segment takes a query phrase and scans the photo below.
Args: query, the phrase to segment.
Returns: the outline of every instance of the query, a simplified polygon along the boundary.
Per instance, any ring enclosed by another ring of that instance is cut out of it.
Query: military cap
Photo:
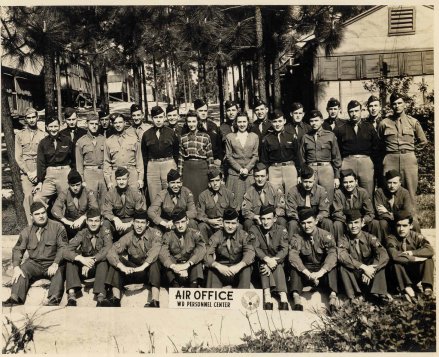
[[[196,99],[194,102],[194,109],[196,110],[206,105],[207,105],[205,101],[202,99]]]
[[[291,112],[293,112],[304,107],[303,106],[302,104],[298,102],[294,102],[293,104],[292,102],[291,108]]]
[[[164,112],[161,106],[154,106],[151,110],[151,117],[153,117],[154,119],[154,117],[159,115],[163,113],[164,113]]]
[[[166,108],[166,114],[167,114],[174,111],[178,111],[178,108],[172,104],[169,104]]]
[[[312,208],[303,208],[298,211],[298,217],[301,222],[311,217],[315,217],[316,215],[316,213],[314,209]]]
[[[99,209],[93,207],[89,209],[88,210],[86,214],[87,219],[88,218],[93,218],[102,216],[101,215],[101,213]]]
[[[234,106],[237,108],[238,107],[236,102],[228,100],[225,103],[225,108],[226,110]]]
[[[255,99],[253,107],[253,109],[255,109],[260,106],[262,105],[266,106],[266,103],[262,100],[258,98],[256,99]]]
[[[207,174],[208,178],[209,181],[221,175],[221,171],[218,168],[214,167],[210,169],[209,170]]]
[[[386,181],[392,179],[396,177],[401,177],[401,175],[399,171],[393,169],[391,170],[390,170],[385,173],[385,177]]]
[[[171,217],[173,222],[179,221],[186,217],[187,216],[186,211],[186,210],[180,208],[173,210]]]
[[[118,167],[115,172],[115,177],[118,178],[116,177],[121,177],[127,174],[129,174],[129,170],[128,172],[127,168],[123,167]]]
[[[397,92],[393,92],[390,97],[389,102],[390,100],[390,104],[391,104],[395,101],[399,99],[401,99],[405,100],[404,95],[401,93]]]
[[[403,220],[407,219],[412,220],[413,218],[413,217],[412,213],[406,210],[401,210],[394,213],[394,221],[395,223],[400,221]]]
[[[309,116],[310,118],[314,118],[318,117],[323,118],[323,117],[322,113],[318,110],[312,110],[309,112]]]
[[[109,114],[106,110],[101,110],[98,112],[99,118],[99,119],[104,118],[110,115]]]
[[[376,101],[380,102],[380,99],[376,96],[372,95],[368,98],[367,105],[369,105],[371,103]]]
[[[38,115],[38,113],[36,109],[32,107],[27,107],[24,114],[25,117],[31,114],[32,114],[36,113],[34,114]]]
[[[171,182],[176,180],[180,178],[181,177],[178,171],[174,169],[172,169],[168,172],[167,177],[167,182]]]
[[[335,98],[331,97],[328,101],[327,104],[327,108],[338,106],[340,106],[340,101]]]
[[[87,122],[91,120],[97,120],[99,119],[98,115],[99,114],[95,112],[91,112],[87,114],[86,118]]]
[[[267,170],[267,166],[263,163],[262,162],[258,162],[255,166],[254,168],[254,172],[258,172],[263,170]]]
[[[310,179],[315,173],[313,169],[307,165],[304,165],[301,170],[300,177],[303,179]]]
[[[130,109],[131,115],[134,112],[138,111],[142,111],[141,110],[140,106],[136,104],[132,104]]]
[[[55,121],[58,121],[59,123],[59,120],[57,116],[49,116],[45,118],[45,125],[49,125],[51,123]]]
[[[363,217],[360,210],[356,209],[348,209],[350,210],[345,210],[344,212],[346,219],[347,222],[353,221]]]
[[[81,182],[82,182],[82,178],[78,171],[75,170],[71,170],[68,175],[68,184],[75,184]]]
[[[275,214],[275,207],[272,205],[264,205],[260,208],[260,212],[259,214],[260,216],[264,216],[264,215],[272,213]]]
[[[133,219],[143,219],[148,220],[148,215],[146,210],[137,210],[139,211],[135,211],[135,213],[133,215]]]
[[[47,209],[43,202],[39,201],[35,201],[31,204],[30,208],[30,212],[33,213],[38,210],[42,208],[45,208],[46,211]]]
[[[235,208],[229,207],[225,209],[223,215],[223,220],[233,220],[238,218],[239,216],[239,215]]]
[[[355,108],[359,106],[361,107],[360,101],[359,103],[357,100],[351,100],[348,104],[347,109],[348,111],[353,108]]]
[[[280,110],[275,110],[271,117],[271,120],[275,120],[281,118],[285,117],[284,116],[283,112]]]
[[[65,119],[70,118],[75,112],[76,114],[76,110],[75,109],[70,107],[66,107],[64,111],[64,117]]]
[[[119,113],[114,113],[110,114],[109,118],[111,121],[112,122],[119,117],[122,117],[124,121],[126,121],[126,117],[123,114]]]
[[[352,176],[356,178],[357,178],[357,177],[353,170],[351,169],[345,169],[340,171],[340,176],[343,180],[344,177]]]

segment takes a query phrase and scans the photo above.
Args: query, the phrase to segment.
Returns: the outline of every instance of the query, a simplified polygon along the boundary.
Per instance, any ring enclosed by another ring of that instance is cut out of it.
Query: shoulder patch
[[[324,202],[326,203],[330,203],[329,199],[327,198],[325,198]]]
[[[325,237],[329,240],[331,240],[333,238],[331,234],[330,234]]]
[[[89,195],[91,196],[95,194],[94,193],[93,191],[89,191]]]
[[[109,234],[111,233],[110,229],[106,228],[104,231],[104,233]]]
[[[288,233],[287,229],[283,228],[282,231],[284,233]]]

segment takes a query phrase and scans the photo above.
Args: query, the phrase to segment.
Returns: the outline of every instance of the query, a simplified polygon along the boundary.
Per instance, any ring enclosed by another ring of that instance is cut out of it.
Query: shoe
[[[329,299],[329,310],[331,314],[337,311],[337,297],[335,295],[331,295]]]
[[[301,296],[296,293],[294,294],[293,295],[294,305],[293,310],[296,311],[303,311],[303,305],[301,303]]]
[[[96,307],[112,307],[112,306],[111,302],[107,299],[102,299],[104,300],[97,301]]]
[[[114,296],[112,297],[111,298],[107,300],[109,304],[108,306],[111,307],[121,307],[121,303],[120,301],[122,300],[115,298]]]
[[[293,308],[293,311],[303,311],[303,305],[301,304],[295,304]]]
[[[271,302],[265,302],[264,305],[264,310],[273,310],[273,303]]]
[[[288,302],[279,302],[279,310],[286,311],[290,310],[289,309],[289,305]]]
[[[156,300],[151,300],[150,302],[145,304],[144,307],[146,307],[159,308],[160,306],[160,302]]]
[[[68,298],[67,305],[65,306],[77,306],[77,303],[76,298]]]
[[[45,302],[44,306],[59,306],[61,299],[57,297],[51,297]]]
[[[427,297],[431,297],[433,294],[433,292],[431,288],[425,288],[424,291],[424,296]]]
[[[23,305],[23,303],[11,297],[6,300],[2,302],[2,306],[5,307],[11,307],[15,305]]]

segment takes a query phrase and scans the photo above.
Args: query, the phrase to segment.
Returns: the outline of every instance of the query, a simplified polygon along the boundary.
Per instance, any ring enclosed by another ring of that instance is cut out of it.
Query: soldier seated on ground
[[[185,287],[196,288],[200,285],[199,282],[204,279],[202,263],[206,252],[206,245],[204,240],[199,231],[188,227],[188,218],[185,210],[178,210],[173,212],[172,219],[174,226],[173,230],[165,233],[163,237],[163,243],[159,257],[160,261],[165,268],[166,276],[168,280],[169,287]]]
[[[239,227],[238,218],[238,212],[234,209],[228,208],[224,211],[223,218],[223,228],[218,231],[210,238],[205,259],[205,265],[208,269],[206,287],[209,288],[220,288],[230,285],[235,288],[241,288],[246,289],[250,288],[250,284],[251,274],[255,253],[251,238],[247,233]]]
[[[165,232],[173,229],[172,212],[175,210],[185,209],[189,222],[189,227],[196,229],[198,229],[197,223],[194,220],[197,214],[193,193],[188,188],[183,186],[180,174],[177,170],[172,169],[167,173],[168,188],[161,191],[153,200],[150,207],[148,209],[148,215],[151,221],[160,229]]]
[[[109,300],[113,307],[120,307],[121,294],[121,290],[124,286],[135,283],[141,283],[151,286],[151,301],[143,306],[156,308],[160,307],[159,299],[160,279],[160,265],[157,259],[159,255],[162,243],[162,235],[160,231],[149,226],[148,216],[146,211],[137,211],[133,216],[133,229],[126,234],[118,241],[113,244],[106,256],[110,266],[105,283],[112,286],[113,295]]]
[[[264,310],[273,310],[272,292],[278,293],[280,297],[279,310],[288,310],[287,288],[284,267],[284,261],[288,254],[288,231],[283,227],[275,224],[277,219],[274,206],[269,205],[261,207],[260,214],[261,225],[255,225],[251,227],[249,234],[254,245],[258,270],[264,294]]]
[[[303,306],[301,300],[301,295],[304,285],[310,285],[314,287],[321,286],[324,288],[324,292],[329,294],[329,306],[330,312],[335,311],[337,300],[336,295],[338,291],[337,282],[337,269],[336,271],[337,257],[335,238],[329,232],[317,227],[318,220],[314,211],[312,208],[306,208],[299,211],[298,215],[302,230],[291,237],[289,251],[289,260],[291,267],[290,285],[294,301],[294,305],[293,310],[303,311]]]
[[[63,271],[65,267],[61,264],[62,260],[63,250],[67,243],[67,238],[65,230],[61,223],[49,219],[45,205],[42,202],[38,201],[31,204],[30,210],[33,221],[31,225],[23,229],[19,236],[19,238],[12,251],[13,274],[12,279],[11,296],[7,300],[3,302],[3,306],[23,305],[25,301],[27,293],[31,284],[39,279],[45,278],[51,280],[48,295],[48,299],[45,305],[54,306],[59,305],[63,292]],[[22,262],[25,251],[29,252],[29,258]]]
[[[63,223],[69,240],[73,238],[85,224],[87,210],[98,207],[97,197],[94,192],[83,186],[83,181],[81,175],[76,170],[72,170],[68,175],[68,182],[69,188],[59,194],[51,210],[53,216],[62,223]]]
[[[298,215],[298,211],[305,208],[312,208],[315,210],[318,226],[332,234],[333,230],[333,224],[329,217],[330,202],[329,201],[326,189],[316,183],[314,170],[310,167],[305,165],[302,168],[300,176],[301,182],[289,190],[286,197],[286,216],[289,220],[288,228],[290,235],[299,233],[300,229],[300,224]]]
[[[207,243],[210,236],[223,227],[223,219],[222,219],[225,208],[230,207],[237,209],[234,193],[227,189],[222,182],[222,172],[217,168],[213,168],[208,171],[208,188],[200,194],[198,201],[197,212],[197,219],[199,222],[198,227],[206,243]]]
[[[347,232],[338,240],[338,252],[340,276],[347,296],[352,300],[358,295],[362,295],[367,294],[367,298],[378,304],[384,304],[388,302],[386,277],[384,269],[389,259],[387,252],[376,237],[362,230],[364,222],[363,217],[360,211],[355,209],[346,211]]]
[[[103,221],[99,209],[94,208],[87,211],[86,227],[79,232],[75,236],[64,249],[63,257],[67,261],[66,266],[66,290],[68,294],[68,299],[67,306],[76,306],[76,293],[81,290],[81,280],[94,277],[93,292],[97,301],[97,307],[102,306],[109,306],[106,296],[105,281],[108,271],[107,254],[112,244],[112,236],[110,230],[102,226]]]
[[[285,197],[282,189],[275,189],[273,185],[268,180],[268,170],[266,165],[262,163],[256,164],[253,172],[255,181],[253,185],[248,189],[244,195],[242,206],[242,215],[244,219],[244,230],[248,232],[254,224],[261,224],[260,217],[260,209],[262,205],[273,205],[276,210],[277,221],[276,223],[284,227],[287,225],[285,217]]]
[[[419,233],[413,231],[413,217],[409,211],[400,211],[395,213],[394,217],[395,225],[395,234],[388,235],[386,239],[386,246],[392,261],[389,265],[389,268],[392,279],[399,291],[404,293],[406,299],[412,301],[416,296],[413,288],[420,282],[422,285],[425,296],[431,296],[433,292],[434,270],[434,263],[432,258],[434,254],[434,250],[428,241]]]

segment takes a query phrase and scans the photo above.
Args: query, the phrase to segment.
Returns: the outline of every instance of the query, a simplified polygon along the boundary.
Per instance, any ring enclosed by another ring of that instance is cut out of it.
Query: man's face
[[[47,223],[48,219],[48,215],[46,209],[43,207],[33,212],[32,215],[33,222],[38,226],[43,226]]]
[[[334,119],[338,118],[338,116],[340,112],[340,107],[338,106],[334,106],[332,107],[328,107],[327,110],[328,114],[330,118]]]
[[[168,182],[168,185],[170,189],[173,193],[178,194],[180,191],[182,187],[182,182],[180,178],[179,179],[172,181]]]
[[[177,110],[175,110],[173,111],[168,113],[167,115],[167,119],[169,123],[169,124],[173,126],[173,125],[177,124],[177,123],[180,119],[180,117]]]
[[[347,224],[348,230],[351,234],[355,236],[359,234],[361,231],[363,224],[363,220],[362,218],[358,218],[358,219],[348,221]]]
[[[140,125],[142,123],[143,117],[143,112],[141,110],[137,110],[131,114],[131,118],[132,118],[134,124],[136,125]]]
[[[98,232],[103,222],[100,216],[96,216],[98,217],[94,217],[88,218],[86,220],[86,224],[89,230],[93,233]]]
[[[214,178],[210,180],[209,179],[208,185],[211,189],[212,191],[217,192],[220,190],[221,184],[221,178],[222,177],[218,176]]]
[[[317,221],[315,217],[310,217],[300,222],[302,228],[305,233],[309,235],[313,233],[316,227],[317,223]]]
[[[312,117],[314,118],[310,118],[309,123],[312,129],[315,130],[319,130],[323,123],[323,119],[319,117]]]
[[[35,128],[37,124],[38,116],[36,111],[25,116],[25,121],[30,128]]]
[[[124,131],[125,127],[125,121],[122,117],[118,116],[120,117],[115,118],[113,122],[113,126],[116,131],[116,132],[121,133]]]
[[[208,109],[207,105],[204,105],[196,110],[197,114],[199,119],[203,121],[207,119],[208,113]]]
[[[300,108],[292,112],[292,117],[294,122],[296,123],[300,123],[303,119],[304,115],[304,111],[303,108]]]
[[[135,232],[137,235],[141,235],[145,232],[148,227],[148,223],[147,219],[134,219],[133,222],[133,228]]]
[[[100,123],[103,129],[108,129],[110,125],[110,120],[108,116],[106,117],[104,117],[100,118]]]
[[[275,213],[269,213],[260,217],[263,229],[267,231],[271,229],[275,222],[276,222],[277,218],[274,214]]]
[[[255,108],[254,110],[255,116],[256,114],[257,119],[262,120],[263,120],[266,118],[268,111],[268,107],[267,107],[263,104],[261,104],[261,105]]]
[[[315,180],[315,176],[314,174],[311,178],[307,178],[307,179],[302,178],[302,185],[305,191],[311,191],[314,185]]]
[[[258,187],[264,187],[264,186],[268,179],[267,170],[264,169],[264,170],[254,172],[254,176],[255,182]]]
[[[159,128],[163,127],[165,118],[165,114],[164,113],[160,113],[162,114],[157,115],[152,118],[154,126],[157,128]]]
[[[247,130],[248,126],[248,118],[245,116],[239,116],[236,123],[239,131],[241,132],[245,132]]]
[[[276,132],[281,132],[284,128],[284,124],[285,126],[286,121],[283,116],[279,118],[271,120],[272,126]]]
[[[195,117],[187,117],[186,121],[187,123],[187,125],[190,131],[195,131],[197,128],[198,123],[198,119]]]
[[[57,135],[59,131],[60,126],[58,121],[56,120],[46,125],[46,130],[49,134],[49,135],[53,137]]]
[[[97,133],[99,125],[99,120],[97,119],[91,119],[93,120],[89,120],[87,124],[88,130],[91,132],[89,133],[95,134]]]
[[[397,233],[400,238],[406,238],[412,229],[413,229],[413,225],[410,223],[408,217],[407,219],[401,220],[397,222],[396,223],[396,229]]]
[[[381,110],[380,102],[378,101],[374,101],[370,103],[369,103],[367,108],[369,113],[371,117],[375,117],[378,116]]]
[[[358,183],[354,176],[347,176],[343,178],[343,182],[342,183],[344,188],[346,192],[351,192],[357,187]]]
[[[225,220],[223,221],[224,227],[225,232],[228,234],[233,234],[237,230],[238,224],[238,218],[231,220]]]
[[[400,98],[396,100],[392,103],[392,109],[394,110],[395,114],[400,114],[405,111],[406,105],[403,99],[401,98]]]
[[[72,128],[76,128],[77,122],[77,117],[76,113],[73,113],[70,117],[65,119],[65,121],[67,125],[67,127]]]
[[[116,181],[117,187],[121,189],[125,189],[128,185],[129,178],[129,174],[125,174],[125,175],[118,177],[116,177]]]
[[[349,109],[348,113],[351,121],[355,123],[359,122],[361,118],[361,106],[359,106]]]
[[[236,119],[238,112],[237,108],[234,104],[234,106],[230,107],[227,109],[226,110],[226,116],[228,121],[234,121]]]
[[[401,182],[400,177],[395,177],[393,178],[386,181],[386,182],[388,190],[392,193],[395,193],[401,186]]]
[[[78,194],[81,190],[82,186],[82,182],[77,182],[79,183],[69,184],[69,188],[74,195]]]
[[[188,221],[187,217],[184,217],[184,218],[178,221],[174,221],[174,225],[176,229],[179,233],[183,233],[186,232],[188,225]]]

